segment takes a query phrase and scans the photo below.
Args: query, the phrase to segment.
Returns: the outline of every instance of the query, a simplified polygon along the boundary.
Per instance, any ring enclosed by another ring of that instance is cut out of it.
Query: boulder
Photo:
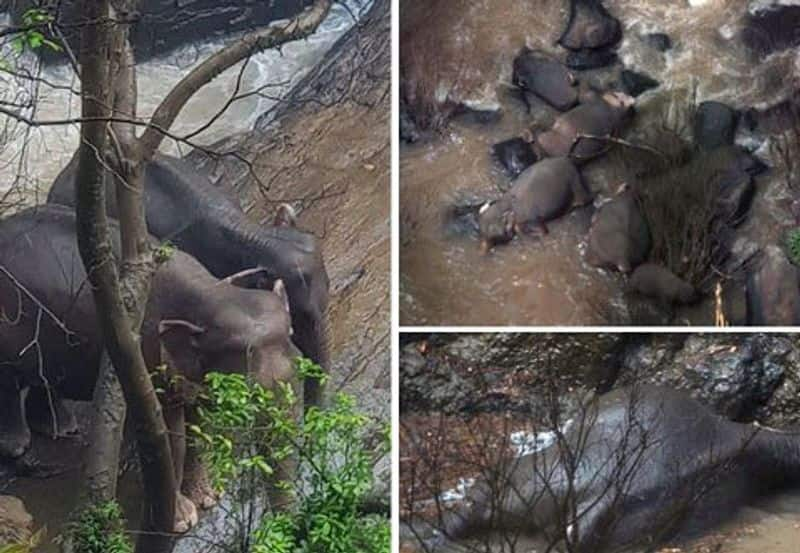
[[[740,36],[741,40],[751,51],[755,56],[763,58],[769,54],[800,46],[800,5],[787,5],[783,3],[776,2],[746,14]]]
[[[140,13],[133,16],[138,20],[133,26],[131,36],[135,57],[138,62],[166,53],[177,47],[195,42],[228,35],[234,32],[257,28],[275,20],[292,17],[311,4],[313,0],[280,0],[276,2],[252,0],[145,0],[140,4]],[[76,0],[63,0],[59,2],[43,2],[35,0],[10,0],[12,19],[18,23],[27,9],[40,4],[60,7],[55,15],[61,24],[67,41],[75,53],[79,51],[80,24],[83,18],[80,13],[80,2]],[[51,60],[56,59],[55,54],[48,54],[44,59]]]
[[[621,73],[621,84],[626,93],[634,97],[637,97],[646,91],[660,86],[659,82],[645,74],[625,69]]]
[[[571,0],[570,7],[570,15],[567,27],[557,43],[570,50],[593,49],[613,46],[622,38],[622,32],[620,22],[610,14],[603,5],[601,0]]]
[[[700,149],[709,151],[722,146],[733,144],[738,120],[738,112],[725,104],[713,101],[708,101],[700,104],[697,109],[694,120],[693,129],[695,142]]]
[[[492,146],[492,155],[512,178],[517,176],[536,162],[538,158],[533,149],[531,143],[522,138],[516,137],[500,142]]]

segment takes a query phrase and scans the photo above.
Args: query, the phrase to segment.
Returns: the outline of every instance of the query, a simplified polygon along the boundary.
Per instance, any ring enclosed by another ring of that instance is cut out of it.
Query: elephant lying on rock
[[[563,65],[558,61],[537,53],[525,47],[514,60],[512,82],[525,93],[530,92],[541,98],[558,110],[565,111],[575,106],[578,102],[579,92],[578,83],[573,74]]]
[[[532,226],[538,226],[547,234],[546,222],[561,216],[575,205],[584,205],[592,199],[586,188],[576,167],[569,159],[563,157],[543,160],[526,169],[514,182],[510,190],[498,200],[484,204],[479,211],[478,219],[482,251],[487,252],[496,244],[508,242],[517,234],[525,232]]]
[[[536,144],[542,152],[542,157],[559,157],[570,156],[578,162],[588,160],[601,154],[608,149],[610,143],[606,140],[587,138],[581,138],[581,135],[600,137],[609,137],[615,135],[628,119],[635,101],[633,98],[621,92],[607,92],[598,98],[590,99],[558,117],[550,130],[542,133],[536,137]]]
[[[270,284],[280,278],[285,283],[291,308],[295,343],[304,355],[326,368],[328,363],[324,324],[329,292],[329,282],[319,245],[314,236],[288,225],[262,226],[251,222],[242,211],[240,205],[184,160],[158,153],[145,168],[145,209],[149,232],[162,241],[168,240],[200,261],[211,273],[220,278],[255,267],[262,267]],[[48,203],[74,205],[74,178],[78,160],[76,155],[57,178],[48,196]],[[304,397],[312,404],[319,404],[321,393],[317,381],[308,378]],[[116,217],[115,184],[111,177],[105,181],[109,216]]]
[[[652,263],[644,263],[636,268],[631,275],[629,285],[631,289],[644,296],[656,299],[668,304],[691,304],[700,297],[694,287],[665,267]]]
[[[643,386],[612,391],[589,402],[579,420],[565,426],[562,439],[547,447],[509,460],[493,482],[487,480],[488,469],[467,488],[462,499],[444,502],[440,536],[431,539],[429,546],[481,536],[490,531],[537,531],[571,540],[572,550],[599,552],[646,548],[691,537],[709,530],[749,501],[774,490],[800,482],[800,436],[725,420],[685,394],[670,388]]]
[[[75,216],[69,208],[51,205],[28,209],[0,222],[0,361],[4,377],[0,383],[0,454],[13,457],[22,455],[31,440],[27,418],[48,419],[51,406],[62,398],[83,401],[91,401],[103,349],[103,329],[98,326],[94,301],[77,248]],[[166,361],[161,351],[167,351],[172,371],[182,376],[177,386],[167,386],[161,399],[171,435],[177,482],[180,487],[186,451],[184,421],[192,383],[202,384],[208,371],[252,373],[263,386],[273,386],[278,381],[291,381],[295,378],[292,360],[298,354],[290,339],[291,327],[288,299],[281,280],[275,281],[274,290],[248,289],[235,285],[238,274],[225,281],[212,276],[196,259],[178,250],[161,265],[154,277],[141,332],[142,351],[148,367],[154,369]],[[207,483],[189,480],[200,477],[198,461],[190,450],[185,460],[187,478],[181,487],[192,495],[191,500],[180,492],[177,498],[176,531],[186,531],[197,519],[195,504],[208,507],[215,499]]]
[[[628,273],[646,260],[652,244],[649,228],[633,191],[627,185],[623,185],[614,197],[601,205],[593,217],[589,231],[586,261],[592,266],[619,270],[624,273]]]

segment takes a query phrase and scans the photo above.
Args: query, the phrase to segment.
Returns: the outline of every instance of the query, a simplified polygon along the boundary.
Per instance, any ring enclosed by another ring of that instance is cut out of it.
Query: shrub
[[[73,546],[73,550],[77,553],[133,553],[133,546],[125,532],[125,526],[120,507],[116,501],[109,501],[88,506],[80,515],[76,522],[72,523],[69,530]]]
[[[290,385],[282,384],[269,391],[243,375],[211,373],[207,377],[207,393],[200,411],[200,424],[190,427],[210,473],[213,486],[219,490],[227,487],[233,509],[256,516],[236,516],[239,521],[256,520],[254,525],[239,529],[247,546],[240,550],[244,553],[376,553],[389,551],[389,525],[385,518],[363,515],[361,508],[373,486],[373,468],[378,458],[389,451],[389,430],[384,428],[380,446],[374,449],[369,444],[380,425],[357,409],[353,398],[345,394],[337,395],[329,407],[308,409],[302,422],[298,416],[298,401]],[[318,378],[323,374],[314,363],[299,359],[295,365],[299,375]],[[276,497],[292,500],[283,504]],[[261,506],[253,510],[253,502]]]

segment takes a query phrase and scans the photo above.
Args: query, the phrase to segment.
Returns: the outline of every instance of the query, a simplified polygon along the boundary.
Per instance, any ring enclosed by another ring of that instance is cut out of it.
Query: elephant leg
[[[209,509],[218,503],[219,496],[212,487],[206,470],[201,460],[199,450],[190,439],[186,446],[186,454],[184,466],[184,476],[181,490],[196,506],[202,509]],[[187,405],[185,409],[186,422],[190,424],[198,424],[198,419],[195,407]]]
[[[175,475],[176,492],[175,521],[173,530],[178,533],[185,533],[197,524],[198,520],[197,509],[193,502],[181,492],[184,470],[184,465],[186,454],[185,415],[183,403],[177,399],[168,397],[164,405],[164,416],[170,438],[170,444]]]
[[[4,457],[17,458],[22,456],[30,445],[31,435],[25,416],[25,398],[28,389],[20,390],[15,378],[0,385],[0,405],[2,405],[3,413],[0,417],[0,456]]]
[[[54,391],[49,391],[43,387],[37,386],[31,388],[26,401],[26,409],[30,426],[33,431],[51,438],[59,438],[73,436],[78,433],[78,424],[74,413]]]

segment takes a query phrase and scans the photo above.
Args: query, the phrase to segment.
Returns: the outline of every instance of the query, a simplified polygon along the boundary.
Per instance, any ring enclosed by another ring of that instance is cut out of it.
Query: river
[[[554,45],[566,24],[569,3],[563,0],[530,0],[511,3],[485,0],[441,4],[436,19],[417,21],[412,5],[402,17],[418,36],[433,35],[438,42],[437,86],[454,100],[481,109],[501,108],[501,119],[486,125],[464,117],[454,119],[441,136],[401,146],[401,323],[411,325],[629,324],[634,318],[622,276],[588,266],[583,260],[586,233],[592,208],[579,209],[550,224],[550,235],[524,237],[485,256],[479,252],[477,239],[468,233],[449,232],[443,222],[447,208],[466,194],[495,198],[510,182],[489,155],[492,144],[518,135],[529,126],[547,122],[554,112],[544,107],[531,117],[510,87],[512,60],[523,45],[562,56],[564,50]],[[763,108],[787,97],[800,73],[800,56],[793,49],[755,60],[738,38],[744,13],[758,3],[742,0],[670,1],[654,0],[604,0],[605,7],[623,23],[623,40],[617,53],[626,67],[655,77],[663,85],[637,98],[636,130],[655,124],[662,111],[651,109],[675,99],[674,106],[683,107],[696,89],[695,101],[717,100],[738,108]],[[790,221],[787,206],[790,196],[781,167],[770,151],[770,141],[740,133],[736,141],[751,146],[773,171],[757,179],[757,193],[749,219],[740,227],[740,235],[757,246],[778,242]],[[610,194],[622,178],[610,156],[587,165],[583,177],[599,197]],[[676,313],[674,324],[713,324],[713,301]],[[653,32],[667,33],[675,46],[664,54],[647,44],[642,36]],[[579,77],[598,84],[610,79],[606,71],[577,72]]]

